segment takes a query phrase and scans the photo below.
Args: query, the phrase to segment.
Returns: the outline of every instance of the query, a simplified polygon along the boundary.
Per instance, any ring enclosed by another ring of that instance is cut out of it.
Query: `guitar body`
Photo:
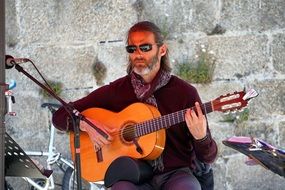
[[[102,181],[109,166],[115,159],[121,156],[128,156],[134,158],[150,160],[156,159],[163,151],[165,143],[165,128],[140,137],[136,139],[143,152],[139,153],[136,149],[136,145],[131,141],[126,140],[122,134],[122,131],[132,131],[133,125],[154,118],[160,117],[160,114],[156,107],[141,103],[134,103],[117,113],[99,108],[91,108],[82,112],[83,115],[99,122],[110,128],[116,128],[117,130],[113,137],[112,144],[106,145],[102,148],[102,153],[103,161],[98,162],[94,147],[87,133],[81,131],[80,135],[81,159],[81,174],[84,179],[90,182]],[[74,161],[74,134],[72,131],[70,134],[71,150],[72,156]]]

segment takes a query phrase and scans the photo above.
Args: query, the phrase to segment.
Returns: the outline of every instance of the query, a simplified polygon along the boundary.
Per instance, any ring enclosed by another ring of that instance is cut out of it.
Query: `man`
[[[128,181],[119,181],[112,186],[112,190],[157,189],[173,190],[202,189],[197,177],[193,174],[197,167],[197,163],[209,164],[213,162],[217,155],[217,146],[211,135],[210,131],[207,125],[207,120],[200,107],[201,101],[196,89],[191,85],[185,82],[177,77],[170,74],[170,65],[168,55],[168,50],[160,30],[155,24],[147,21],[143,21],[138,23],[131,27],[128,33],[126,49],[129,55],[128,75],[116,80],[108,85],[99,88],[80,100],[73,102],[74,107],[80,112],[93,107],[100,107],[115,112],[119,112],[128,106],[136,102],[142,102],[156,107],[159,111],[161,115],[164,115],[188,108],[195,107],[197,111],[188,109],[185,115],[185,121],[176,125],[166,129],[166,144],[163,152],[158,158],[151,162],[154,174],[152,179],[141,184],[134,184]],[[97,151],[112,143],[113,138],[112,135],[116,129],[112,129],[94,120],[89,119],[96,125],[108,134],[108,138],[101,136],[98,132],[83,121],[80,122],[80,129],[87,132]],[[54,114],[53,121],[57,128],[64,130],[70,126],[68,119],[68,115],[62,107]]]

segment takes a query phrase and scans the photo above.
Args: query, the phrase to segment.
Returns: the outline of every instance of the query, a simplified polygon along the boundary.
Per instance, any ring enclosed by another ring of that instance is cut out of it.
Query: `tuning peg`
[[[238,110],[238,112],[242,112],[246,109],[242,108]]]
[[[252,89],[251,89],[244,95],[243,100],[247,100],[248,101],[253,98],[257,97],[259,94],[256,90]]]
[[[225,111],[224,113],[225,115],[229,115],[230,113],[230,111]]]

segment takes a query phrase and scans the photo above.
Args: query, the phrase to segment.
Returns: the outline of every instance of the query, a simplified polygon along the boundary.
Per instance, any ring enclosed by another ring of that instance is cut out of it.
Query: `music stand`
[[[5,176],[18,177],[42,178],[47,178],[51,175],[53,171],[51,170],[47,170],[40,166],[36,164],[32,160],[12,138],[6,133],[5,134]]]
[[[228,139],[221,142],[225,145],[234,149],[246,155],[265,168],[270,170],[275,173],[281,176],[285,177],[285,151],[277,148],[259,139],[250,137],[232,137]]]

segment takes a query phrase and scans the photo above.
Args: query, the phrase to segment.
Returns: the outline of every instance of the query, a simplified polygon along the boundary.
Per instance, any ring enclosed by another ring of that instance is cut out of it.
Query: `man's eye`
[[[126,49],[128,53],[134,53],[136,50],[136,46],[127,46]]]
[[[147,51],[151,50],[151,46],[149,45],[144,45],[140,46],[140,49],[143,51]]]

